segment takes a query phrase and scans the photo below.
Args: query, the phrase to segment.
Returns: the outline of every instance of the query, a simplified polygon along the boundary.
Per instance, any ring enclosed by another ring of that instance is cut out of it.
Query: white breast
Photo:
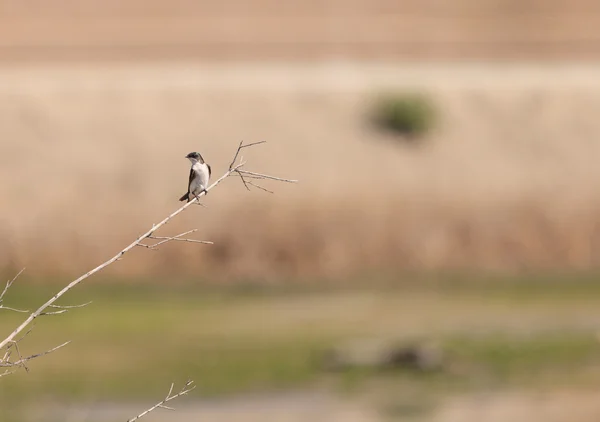
[[[192,182],[190,188],[190,192],[194,194],[198,194],[208,187],[209,178],[209,174],[208,167],[205,163],[203,164],[199,163],[195,163],[191,168],[201,177],[196,177]]]

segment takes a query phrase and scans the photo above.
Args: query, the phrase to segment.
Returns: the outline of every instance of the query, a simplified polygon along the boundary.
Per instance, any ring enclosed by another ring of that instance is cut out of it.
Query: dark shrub
[[[390,94],[379,97],[375,102],[372,113],[372,117],[375,124],[380,128],[410,137],[419,137],[424,135],[434,127],[436,119],[436,114],[435,109],[432,103],[427,97],[417,94]]]

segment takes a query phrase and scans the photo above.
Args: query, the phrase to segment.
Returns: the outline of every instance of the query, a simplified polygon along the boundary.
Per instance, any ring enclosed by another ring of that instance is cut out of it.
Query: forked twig
[[[249,171],[245,170],[238,170],[240,174],[253,176],[255,178],[259,179],[263,179],[279,181],[289,183],[297,183],[298,181],[299,180],[287,179],[281,178],[264,174]]]
[[[48,307],[50,308],[59,309],[58,311],[44,312],[41,313],[40,316],[49,315],[56,315],[65,313],[72,309],[85,307],[86,306],[92,303],[92,301],[89,301],[89,302],[77,305],[49,305]]]
[[[245,188],[249,191],[250,191],[250,189],[248,185],[251,182],[247,182],[244,177],[242,173],[238,170],[236,170],[236,174],[240,177],[241,180],[244,185]]]
[[[15,372],[17,371],[15,370],[11,370],[13,371],[6,369],[8,370],[6,370],[2,373],[0,374],[0,378],[4,376],[10,375],[14,373]]]
[[[152,235],[148,237],[148,239],[159,240],[161,241],[151,245],[145,244],[140,242],[137,246],[138,246],[150,249],[157,250],[160,245],[167,243],[171,241],[177,241],[194,243],[209,244],[214,244],[214,242],[209,241],[192,239],[184,238],[182,237],[184,236],[197,231],[197,229],[193,229],[175,236],[169,237],[156,236]]]
[[[233,169],[234,171],[234,166],[239,154],[242,149],[251,147],[257,145],[263,144],[267,142],[265,141],[260,141],[244,145],[242,140],[240,143],[231,163],[229,166],[229,169],[230,173]],[[244,158],[240,159],[240,163],[243,163],[243,159]]]
[[[50,305],[50,307],[55,308],[69,310],[67,309],[81,308],[86,306],[92,303],[92,301],[91,301],[78,305]]]
[[[161,240],[163,240],[155,245],[152,245],[152,247],[156,247],[164,243],[171,241],[177,241],[194,243],[209,244],[211,245],[215,243],[211,241],[210,241],[191,239],[186,238],[170,237],[156,237],[152,236],[154,237],[150,237],[150,239]]]
[[[246,182],[250,185],[251,185],[266,192],[273,194],[274,192],[267,189],[257,184],[250,181]]]
[[[15,361],[16,362],[4,361],[0,362],[0,367],[10,367],[19,366],[23,367],[27,370],[29,369],[25,365],[26,362],[39,357],[47,355],[69,344],[72,341],[68,341],[64,343],[46,351],[31,355],[26,357],[22,357],[18,349],[18,342],[13,343],[17,352],[19,356],[19,360]]]
[[[245,163],[242,156],[240,158],[240,162],[236,167],[235,164],[240,151],[245,148],[264,143],[267,141],[261,141],[245,145],[241,141],[230,165],[229,168],[231,175],[236,175],[240,178],[245,188],[250,191],[250,185],[269,193],[273,193],[273,192],[253,182],[245,179],[263,179],[273,180],[290,183],[296,183],[298,180],[286,179],[280,178],[264,174],[243,170],[241,168]]]
[[[0,294],[0,309],[4,309],[16,312],[26,313],[30,311],[27,310],[23,310],[5,306],[3,304],[4,297],[9,289],[12,285],[17,279],[25,270],[25,268],[23,268],[10,280],[8,280],[3,290]]]
[[[4,309],[7,310],[22,313],[26,313],[30,311],[28,310],[24,310],[10,307],[2,305],[0,305],[0,309]]]
[[[23,268],[10,280],[6,283],[5,287],[0,295],[0,302],[2,301],[6,293],[11,286],[16,280],[25,270],[25,268]]]
[[[148,409],[133,418],[130,419],[126,422],[133,422],[145,416],[158,408],[161,408],[169,410],[174,410],[174,409],[164,405],[168,402],[179,397],[187,394],[197,386],[193,385],[193,380],[188,380],[181,390],[177,393],[172,395],[174,383],[172,383],[168,393],[164,399]]]

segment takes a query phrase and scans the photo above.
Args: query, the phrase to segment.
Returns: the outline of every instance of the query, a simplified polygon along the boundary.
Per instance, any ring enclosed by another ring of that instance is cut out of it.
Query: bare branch
[[[27,357],[22,359],[22,362],[25,362],[34,359],[38,357],[47,355],[54,352],[59,349],[69,344],[72,341],[67,341],[53,348],[43,352],[37,354],[31,355]],[[16,362],[17,365],[21,362]]]
[[[267,141],[262,141],[244,145],[242,140],[241,141],[229,167],[230,176],[238,176],[241,180],[245,188],[249,191],[251,186],[252,186],[272,194],[273,192],[247,179],[272,180],[290,183],[296,183],[297,180],[281,178],[265,174],[253,172],[241,169],[245,164],[242,156],[238,165],[234,165],[240,152],[243,148],[247,148],[259,144],[265,143]]]
[[[157,224],[153,224],[151,228],[136,239],[113,257],[84,274],[71,282],[36,310],[7,337],[0,342],[0,349],[5,348],[21,332],[38,317],[49,307],[54,304],[57,300],[74,287],[86,279],[117,261],[121,259],[124,255],[143,241],[153,235],[154,232],[163,226],[190,206],[194,205],[198,200],[198,198],[202,196],[225,180],[234,170],[229,170],[207,188],[206,191],[201,192],[198,196],[185,204],[169,215]]]
[[[236,176],[243,177],[246,179],[255,179],[264,180],[264,177],[254,176],[247,174],[243,175],[239,174],[236,170],[236,172],[232,174],[232,176]]]
[[[30,312],[27,310],[22,310],[10,307],[5,306],[2,304],[3,302],[4,297],[6,294],[8,290],[16,280],[25,270],[25,268],[22,269],[22,270],[18,272],[16,276],[11,280],[7,281],[7,282],[3,290],[0,294],[0,309],[4,309],[17,312],[21,312],[23,313]]]
[[[72,341],[68,341],[64,343],[46,351],[25,357],[21,356],[18,350],[18,345],[16,341],[14,344],[16,349],[19,356],[19,360],[12,362],[6,361],[0,362],[0,367],[6,367],[21,366],[28,370],[28,369],[25,365],[26,362],[33,359],[50,354],[59,349],[69,344]]]
[[[7,367],[20,366],[24,367],[27,372],[29,370],[24,364],[18,365],[14,363],[10,362],[10,359],[14,350],[19,357],[19,361],[23,359],[20,352],[18,345],[21,341],[29,335],[33,330],[34,326],[30,327],[21,337],[13,341],[7,345],[5,354],[0,362],[0,367]]]
[[[193,385],[193,380],[188,380],[181,390],[177,394],[172,394],[174,386],[174,383],[172,383],[168,393],[164,399],[150,408],[141,413],[133,418],[130,419],[126,422],[133,422],[145,416],[158,408],[161,408],[169,410],[174,410],[174,409],[164,405],[168,402],[176,398],[187,394],[197,386]]]
[[[155,245],[152,245],[152,248],[154,248],[170,241],[178,241],[195,243],[208,244],[212,245],[215,242],[209,241],[200,240],[184,238],[170,237],[151,237],[151,239],[159,240],[163,240]]]
[[[28,369],[27,366],[23,364],[25,363],[19,365],[15,363],[13,363],[9,361],[3,361],[0,365],[2,367],[7,367],[22,366],[28,373]],[[18,344],[19,343],[15,341],[10,345],[15,347],[14,348],[13,350],[15,350],[19,358],[19,362],[23,360]]]
[[[265,141],[260,141],[244,145],[242,140],[240,143],[231,163],[229,167],[230,172],[234,170],[234,165],[241,150],[245,148],[248,148],[257,145],[262,144],[267,142]],[[240,163],[244,162],[243,161],[243,156],[240,160]]]
[[[192,229],[185,232],[172,237],[173,239],[182,237],[192,233],[194,233],[198,231],[198,229]],[[150,236],[150,238],[155,238],[154,236]]]
[[[9,360],[12,352],[9,345],[6,349],[6,351],[3,357],[0,361],[0,363],[1,363],[5,362]]]
[[[16,308],[9,307],[2,305],[0,305],[0,309],[3,309],[12,311],[16,312],[25,313],[29,312],[29,310],[16,309]]]
[[[35,325],[31,327],[30,327],[21,337],[14,341],[14,343],[16,343],[20,342],[25,338],[32,332],[35,327]],[[9,345],[9,347],[7,349],[11,347]]]
[[[248,183],[245,179],[242,173],[238,170],[236,170],[236,174],[240,177],[245,187],[249,192],[250,190]]]
[[[250,181],[265,179],[293,183],[297,181],[244,170],[240,170],[246,163],[240,155],[240,150],[265,143],[265,140],[244,145],[243,140],[238,146],[232,161],[227,171],[203,191],[159,222],[153,225],[149,229],[111,258],[72,281],[28,316],[13,332],[0,342],[0,349],[5,351],[4,357],[0,361],[0,366],[22,366],[26,368],[25,362],[52,352],[68,344],[68,342],[42,353],[25,357],[21,356],[18,344],[31,330],[30,328],[20,339],[16,338],[24,331],[31,326],[35,319],[41,316],[62,314],[71,309],[82,307],[89,304],[65,306],[54,304],[66,293],[86,279],[116,262],[122,260],[124,255],[136,247],[144,247],[150,249],[155,249],[160,245],[173,241],[208,244],[212,244],[214,242],[186,238],[185,236],[196,231],[195,229],[172,237],[154,236],[154,233],[192,205],[204,205],[200,203],[200,198],[221,183],[230,176],[234,175],[239,176],[247,189],[251,186],[270,192],[266,189]],[[136,420],[155,408],[160,407],[167,408],[164,403],[183,394],[187,394],[193,387],[189,388],[192,382],[188,381],[184,388],[177,394],[172,396],[170,391],[166,399],[148,411],[133,419]],[[27,312],[1,306],[3,297],[14,282],[24,270],[9,281],[0,295],[0,309],[9,309],[22,312]],[[19,356],[15,363],[10,361],[13,351]],[[154,244],[143,243],[147,239],[159,241]],[[55,309],[49,312],[49,308]]]
[[[62,309],[66,309],[81,308],[86,306],[92,303],[92,301],[90,301],[88,302],[83,304],[77,305],[50,305],[50,307],[55,308]]]
[[[290,179],[286,179],[268,175],[249,171],[245,170],[237,170],[240,174],[253,176],[256,178],[261,179],[265,179],[279,181],[289,183],[297,183],[298,181],[299,180]]]
[[[241,149],[251,147],[257,145],[263,144],[267,142],[268,141],[258,141],[256,142],[244,145],[240,148],[243,148]]]
[[[14,373],[15,371],[16,373],[16,370],[12,370],[12,371],[7,369],[6,371],[1,374],[0,373],[0,378],[4,376],[10,375]]]
[[[12,280],[7,281],[6,285],[4,289],[0,295],[0,302],[2,301],[6,293],[11,286],[16,280],[25,270],[25,268],[22,268]]]
[[[67,309],[63,309],[58,311],[44,312],[40,313],[40,317],[41,316],[57,315],[62,314],[68,312],[68,310]]]
[[[251,185],[266,192],[273,194],[274,192],[267,189],[261,186],[250,181],[246,182],[250,185]]]
[[[137,246],[155,250],[161,245],[167,243],[171,241],[178,241],[194,243],[209,244],[214,244],[214,242],[202,240],[184,238],[182,237],[186,235],[197,231],[197,229],[193,229],[186,232],[170,237],[156,236],[152,235],[148,236],[148,239],[159,240],[161,241],[151,245],[139,242]]]
[[[158,250],[154,248],[154,245],[149,245],[139,242],[136,246],[145,248],[153,250]]]

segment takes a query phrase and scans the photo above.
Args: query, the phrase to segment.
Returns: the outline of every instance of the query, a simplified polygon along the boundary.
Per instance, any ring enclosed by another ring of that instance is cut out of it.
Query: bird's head
[[[200,153],[196,152],[191,152],[185,157],[187,158],[194,164],[197,162],[204,163],[203,157],[202,157]]]

